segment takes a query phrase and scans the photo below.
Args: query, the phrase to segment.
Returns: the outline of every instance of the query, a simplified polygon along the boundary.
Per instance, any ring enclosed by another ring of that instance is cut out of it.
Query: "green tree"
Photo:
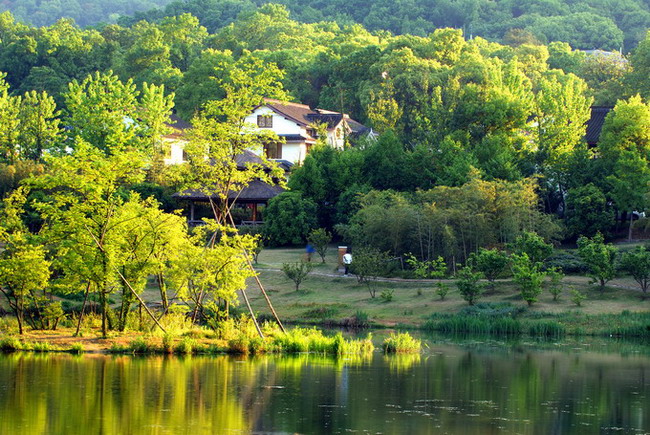
[[[641,246],[636,248],[632,251],[624,252],[621,257],[619,268],[633,277],[633,278],[639,285],[643,293],[644,300],[650,287],[650,252],[646,248]]]
[[[578,253],[589,269],[589,275],[593,280],[593,282],[599,282],[602,291],[604,288],[605,284],[615,276],[615,261],[617,253],[617,249],[611,244],[605,244],[602,234],[598,233],[591,238],[581,237],[578,240]]]
[[[546,274],[540,270],[540,264],[532,262],[526,253],[520,255],[514,254],[512,257],[512,268],[514,280],[520,288],[521,296],[530,306],[539,299],[536,298],[542,293],[542,284]]]
[[[316,251],[322,259],[322,263],[325,263],[325,258],[328,248],[329,243],[331,243],[332,239],[332,234],[323,228],[317,228],[310,233],[307,239],[309,243],[313,245]]]
[[[355,251],[352,262],[350,266],[351,272],[356,275],[359,282],[366,284],[368,290],[371,298],[375,298],[377,289],[376,285],[378,277],[385,273],[389,257],[387,253],[371,248],[363,248]]]
[[[495,280],[502,275],[510,261],[506,253],[495,248],[489,249],[480,248],[477,253],[472,253],[469,258],[469,262],[474,270],[482,273],[489,282],[492,289],[495,287]]]
[[[285,192],[271,199],[265,210],[264,218],[265,220],[263,232],[265,237],[271,246],[294,245],[298,245],[304,243],[310,233],[316,227],[316,205],[310,199],[304,199],[299,192]]]
[[[0,211],[0,242],[4,245],[0,255],[0,291],[5,297],[18,322],[19,332],[22,336],[24,331],[25,315],[29,308],[34,308],[42,315],[44,307],[39,306],[40,299],[36,294],[37,290],[42,290],[48,285],[50,276],[50,262],[45,259],[46,252],[43,246],[36,245],[21,220],[20,216],[23,212],[23,206],[26,200],[26,193],[25,189],[20,189],[4,202],[4,209]]]
[[[296,262],[294,263],[283,263],[282,270],[287,278],[294,282],[295,286],[295,290],[298,291],[301,284],[308,276],[312,269],[312,264],[308,262]]]
[[[9,95],[9,86],[5,81],[6,74],[0,72],[0,159],[5,162],[9,163],[13,163],[17,160],[19,153],[18,135],[20,123],[20,117],[19,117],[21,102],[21,98]]]
[[[20,130],[18,138],[20,145],[22,157],[36,161],[40,161],[44,153],[55,153],[62,150],[62,131],[60,126],[59,111],[57,111],[54,99],[45,92],[40,92],[32,91],[27,93],[22,97],[19,115],[20,123]]]
[[[474,272],[470,266],[464,266],[456,275],[456,285],[463,299],[468,302],[469,305],[474,305],[477,300],[479,299],[483,292],[484,288],[483,284],[479,282],[483,275],[481,272]]]
[[[545,242],[544,239],[535,233],[529,232],[525,232],[516,238],[514,243],[510,247],[514,254],[520,255],[525,254],[533,264],[540,264],[550,256],[553,252],[553,246],[550,244]]]
[[[567,196],[566,224],[569,237],[577,237],[582,235],[590,237],[599,232],[605,234],[607,233],[614,223],[614,214],[607,202],[606,198],[602,191],[591,182],[585,186],[568,189]]]
[[[608,197],[612,199],[619,210],[628,212],[630,219],[628,230],[628,239],[631,240],[632,232],[632,210],[644,210],[648,203],[647,189],[639,188],[639,186],[647,186],[650,181],[650,109],[638,95],[626,101],[619,101],[612,112],[605,119],[598,148],[602,173],[610,175],[604,177],[608,188]]]

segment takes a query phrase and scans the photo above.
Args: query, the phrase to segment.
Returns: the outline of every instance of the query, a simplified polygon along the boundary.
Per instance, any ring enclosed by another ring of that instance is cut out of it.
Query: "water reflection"
[[[250,359],[226,357],[130,357],[15,354],[0,355],[0,433],[153,433],[157,434],[254,432],[309,433],[339,433],[350,431],[393,433],[451,433],[474,434],[505,433],[640,433],[650,431],[650,358],[641,352],[599,352],[549,343],[549,349],[522,345],[502,347],[478,341],[472,344],[432,344],[425,355],[353,357],[336,359],[310,355],[257,357]]]

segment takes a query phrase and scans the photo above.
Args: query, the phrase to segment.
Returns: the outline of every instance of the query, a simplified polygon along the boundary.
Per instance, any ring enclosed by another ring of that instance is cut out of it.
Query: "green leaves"
[[[589,270],[589,276],[591,276],[594,282],[599,282],[602,291],[604,288],[605,284],[615,276],[615,261],[617,250],[613,245],[604,243],[604,239],[601,233],[597,233],[593,238],[581,237],[578,240],[578,254],[588,266]]]

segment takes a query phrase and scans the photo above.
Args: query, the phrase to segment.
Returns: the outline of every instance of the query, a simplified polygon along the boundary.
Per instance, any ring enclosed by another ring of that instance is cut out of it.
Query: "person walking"
[[[349,271],[349,267],[352,263],[353,259],[351,252],[351,248],[348,248],[348,249],[342,258],[345,270],[344,271],[344,276],[348,276]]]

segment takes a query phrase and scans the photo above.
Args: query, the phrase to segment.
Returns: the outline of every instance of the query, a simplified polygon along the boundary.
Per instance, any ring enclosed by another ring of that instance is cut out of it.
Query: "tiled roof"
[[[588,144],[593,146],[597,144],[600,136],[605,119],[607,115],[613,108],[608,106],[593,106],[591,109],[591,116],[587,124],[586,132],[585,136],[585,140]]]
[[[245,187],[239,190],[233,190],[228,193],[228,198],[232,200],[235,199],[241,202],[246,202],[267,201],[285,191],[282,187],[275,185],[271,185],[260,180],[253,180]],[[208,199],[208,195],[200,190],[192,189],[188,189],[181,192],[175,193],[171,196],[180,199],[199,201],[205,201]],[[212,195],[213,199],[217,199],[217,195]]]
[[[307,116],[316,113],[309,106],[302,104],[287,102],[271,99],[265,99],[265,105],[278,113],[285,115],[286,117],[303,126],[307,126],[311,122]]]
[[[312,109],[307,105],[276,100],[266,98],[264,101],[266,106],[278,113],[283,115],[304,127],[314,123],[325,123],[330,130],[336,127],[347,115],[336,112],[320,109]]]

